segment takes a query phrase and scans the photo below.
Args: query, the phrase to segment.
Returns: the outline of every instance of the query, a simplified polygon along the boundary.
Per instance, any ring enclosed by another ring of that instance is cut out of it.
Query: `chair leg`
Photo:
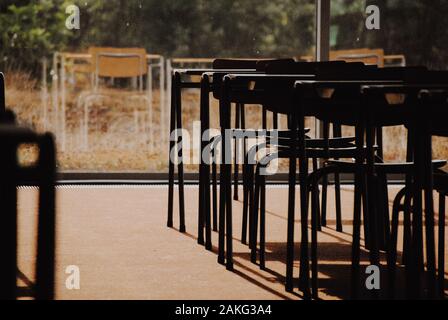
[[[251,213],[252,215],[252,222],[250,226],[249,226],[251,230],[250,234],[251,234],[250,240],[251,256],[251,262],[256,264],[257,258],[257,242],[258,220],[259,210],[260,192],[261,188],[260,177],[260,171],[257,165],[255,176],[255,190],[253,200],[253,209]]]
[[[411,218],[411,188],[410,183],[406,183],[406,188],[407,190],[404,196],[403,213],[404,216],[403,221],[403,230],[404,234],[403,245],[403,249],[402,264],[407,265],[409,260],[408,255],[411,249],[412,234],[411,227],[412,229]]]
[[[204,165],[201,160],[201,164],[199,166],[199,195],[198,202],[199,200],[198,207],[198,233],[197,242],[200,246],[205,244],[204,233],[204,227],[205,217],[204,213],[205,207],[204,209],[205,201],[205,192],[204,169]]]
[[[318,299],[318,258],[317,254],[318,238],[318,215],[319,197],[318,193],[319,185],[318,182],[314,183],[311,191],[312,201],[312,208],[311,217],[312,229],[311,244],[312,278],[312,293],[313,299]]]
[[[394,297],[395,287],[396,266],[397,258],[397,245],[398,237],[399,217],[399,213],[400,209],[401,201],[404,195],[404,188],[396,197],[394,201],[393,207],[392,218],[391,233],[391,237],[389,243],[389,247],[387,251],[388,277],[388,294],[390,300]]]
[[[178,168],[179,197],[179,206],[180,224],[179,231],[183,233],[186,232],[185,219],[185,211],[184,188],[184,172],[183,161],[179,161]],[[182,104],[181,93],[180,80],[180,76],[178,73],[176,77],[177,78],[176,83],[179,84],[175,87],[177,88],[176,99],[177,113],[176,111],[177,121],[177,129],[182,131]],[[181,146],[179,153],[179,158],[182,159],[183,157],[183,150]],[[180,137],[178,141],[179,145],[183,146],[182,145],[182,137]]]
[[[445,208],[445,194],[440,193],[439,198],[439,227],[438,225],[439,230],[438,253],[438,279],[439,297],[444,299],[444,293],[445,271]]]
[[[0,265],[0,300],[12,300],[16,299],[17,249],[17,194],[15,177],[17,173],[17,166],[15,156],[16,149],[0,140],[2,155],[0,158],[0,167],[4,170],[0,184],[0,199],[2,206],[2,214],[0,228],[0,240],[2,255],[2,262]]]
[[[369,251],[370,264],[381,268],[381,265],[379,249],[379,225],[380,211],[377,204],[378,200],[378,177],[375,172],[374,141],[374,128],[367,124],[366,129],[366,147],[367,153],[366,160],[366,164],[367,194],[367,204],[370,226],[371,236],[370,241],[371,247]],[[371,295],[373,299],[378,299],[379,290],[371,290]]]
[[[326,174],[322,179],[322,197],[321,212],[320,216],[321,216],[320,222],[321,220],[321,226],[326,227],[327,225],[327,207],[328,187],[328,177]]]
[[[235,138],[234,153],[234,182],[233,199],[238,202],[239,198],[238,192],[239,186],[239,168],[238,161],[239,147],[240,141],[236,139]],[[235,104],[235,127],[236,129],[240,129],[241,118],[241,114],[240,104]]]
[[[213,197],[213,231],[216,232],[218,231],[218,223],[217,219],[218,213],[217,215],[218,209],[218,205],[217,186],[217,166],[215,162],[216,161],[213,161],[212,166],[212,177],[213,185],[212,189]],[[213,154],[213,160],[214,158],[214,152]]]
[[[174,156],[175,141],[172,139],[170,139],[169,148],[168,158],[169,164],[169,181],[168,204],[168,214],[167,225],[169,228],[173,228],[173,213],[174,191],[174,175],[175,165],[172,156]],[[176,117],[177,119],[176,113],[177,109],[175,105],[176,100],[175,95],[176,89],[175,91],[173,87],[171,94],[171,102],[170,125],[170,135],[173,133],[176,127]],[[175,78],[173,75],[173,86],[175,83]]]
[[[266,177],[262,175],[260,175],[261,192],[260,197],[260,253],[260,267],[263,271],[265,269],[266,239]]]
[[[296,172],[297,166],[296,159],[296,153],[291,151],[291,155],[289,161],[289,171],[288,204],[287,231],[287,246],[286,269],[286,279],[285,288],[287,292],[292,292],[294,287],[293,280],[294,254],[294,238],[295,216],[295,201],[296,179]],[[297,128],[297,118],[293,115],[289,126],[293,133],[295,133]],[[295,150],[297,147],[297,137],[293,135],[292,148],[290,149]]]
[[[364,235],[365,241],[364,239],[366,249],[370,249],[371,248],[370,237],[370,233],[369,229],[370,219],[367,213],[368,212],[367,205],[367,184],[366,180],[364,176],[360,177],[361,185],[360,183],[361,189],[362,205],[363,225]]]
[[[425,229],[426,259],[427,272],[426,273],[428,285],[428,295],[430,299],[434,298],[437,290],[436,287],[437,280],[436,271],[436,263],[435,240],[434,204],[433,195],[433,179],[432,156],[432,137],[424,135],[423,151],[424,163],[429,165],[429,167],[425,165],[423,173],[424,193],[424,201],[425,209],[424,213]]]
[[[56,222],[55,209],[55,176],[56,160],[53,139],[48,134],[42,139],[42,143],[39,162],[40,169],[45,181],[42,181],[39,187],[39,205],[37,255],[35,270],[36,277],[35,288],[35,292],[36,300],[50,300],[54,299],[55,277],[55,242],[56,238],[55,233]]]
[[[341,189],[340,176],[339,172],[334,174],[335,188],[335,194],[336,216],[336,230],[339,232],[343,232],[342,216],[341,201]],[[334,137],[342,137],[342,129],[340,125],[333,125],[334,131]]]
[[[339,173],[334,174],[335,184],[335,195],[336,215],[336,230],[339,232],[343,232],[342,214],[341,203],[341,188],[340,177]]]
[[[354,207],[353,228],[352,253],[352,264],[351,287],[351,295],[352,299],[357,299],[359,294],[360,265],[360,246],[361,212],[361,205],[363,188],[362,184],[363,184],[361,177],[356,173],[355,180]]]
[[[247,174],[249,173],[248,167],[245,163],[243,166],[243,204],[242,225],[242,231],[241,240],[242,244],[247,244],[247,235],[248,221],[249,199],[249,191]]]
[[[226,217],[225,215],[226,221],[226,269],[229,271],[233,271],[233,236],[232,211],[231,176],[232,176],[231,171],[231,165],[225,165],[226,182],[226,201],[228,205],[226,208]]]
[[[304,142],[300,143],[302,149],[301,156],[299,160],[300,164],[299,172],[300,182],[300,199],[301,221],[301,234],[300,257],[300,267],[299,288],[303,293],[306,299],[310,296],[309,275],[308,230],[308,196],[309,196],[307,188],[308,181],[308,159],[304,157],[305,151],[303,151],[304,146]],[[302,132],[302,126],[303,124],[299,124]]]
[[[225,188],[222,182],[224,173],[224,165],[225,164],[221,163],[220,168],[220,189],[219,196],[220,194],[219,205],[219,210],[218,217],[219,221],[218,230],[219,235],[218,238],[218,264],[225,264],[225,236],[226,222],[225,215],[226,205],[225,192]]]
[[[321,220],[321,212],[319,203],[317,203],[317,209],[316,207],[317,213],[317,226],[319,231],[322,231],[321,225],[322,227]],[[319,170],[318,169],[318,163],[316,158],[314,158],[313,161],[313,171]],[[312,192],[317,192],[317,195],[319,199],[320,197],[320,192],[319,187]],[[322,198],[322,203],[324,203],[324,198]],[[323,207],[322,208],[323,210]]]
[[[242,220],[243,218],[242,225],[242,235],[241,240],[242,244],[247,244],[247,235],[248,221],[249,199],[249,192],[248,181],[247,176],[249,171],[248,166],[248,161],[246,153],[247,153],[247,143],[246,139],[243,139],[243,147],[242,145],[243,150],[242,152],[244,161],[242,166],[243,176],[242,178],[243,182],[243,209]],[[241,106],[241,126],[242,130],[245,130],[245,107],[243,103]]]
[[[360,246],[361,212],[361,205],[363,201],[363,205],[364,213],[366,208],[365,185],[365,180],[360,167],[359,167],[363,162],[363,158],[360,153],[364,145],[364,131],[363,126],[359,125],[355,127],[356,131],[356,146],[359,153],[356,158],[356,163],[357,167],[355,173],[354,200],[353,232],[352,249],[352,258],[351,289],[351,299],[357,299],[359,295],[360,273]],[[365,220],[364,222],[364,227],[366,231]]]
[[[251,240],[253,236],[253,227],[252,229],[253,221],[253,216],[255,200],[254,195],[254,165],[250,164],[252,165],[248,165],[247,170],[248,168],[247,176],[248,200],[248,218],[249,222],[248,227],[249,248],[252,249],[252,245],[253,243]]]
[[[378,194],[378,203],[380,210],[380,214],[378,218],[380,222],[378,226],[379,231],[380,249],[387,251],[389,247],[390,235],[390,223],[389,206],[389,202],[387,182],[387,178],[385,174],[378,174],[378,186],[377,190]]]
[[[204,212],[205,218],[205,249],[211,251],[212,249],[212,233],[211,235],[212,229],[211,223],[210,200],[211,193],[210,186],[210,167],[209,165],[205,165],[204,170],[205,185],[204,189],[205,197],[205,208]]]

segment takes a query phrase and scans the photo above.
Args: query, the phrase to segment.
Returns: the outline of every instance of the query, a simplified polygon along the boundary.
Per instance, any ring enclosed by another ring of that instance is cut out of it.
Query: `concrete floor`
[[[56,299],[220,299],[301,299],[301,292],[286,293],[284,289],[287,191],[285,187],[269,187],[267,193],[267,271],[261,271],[257,266],[250,263],[248,248],[240,244],[242,202],[234,202],[234,228],[235,272],[229,272],[217,262],[216,247],[218,234],[213,234],[214,252],[209,252],[196,243],[198,187],[186,187],[186,204],[187,234],[166,227],[167,186],[90,186],[86,187],[59,187],[57,191],[57,271]],[[320,295],[321,299],[342,299],[349,298],[352,206],[353,188],[343,187],[343,211],[344,233],[335,232],[333,188],[329,193],[329,226],[319,233]],[[19,268],[25,274],[19,284],[24,284],[27,279],[33,281],[33,254],[35,250],[36,190],[32,188],[22,188],[19,192]],[[68,266],[78,266],[80,273],[80,290],[69,290],[66,286],[66,279],[71,275],[66,273]],[[296,220],[296,240],[299,240],[299,221]],[[398,191],[398,187],[391,187],[391,198]],[[363,264],[367,264],[367,254],[363,253]],[[298,261],[296,261],[295,276],[298,277]],[[403,295],[403,289],[399,288],[398,296]],[[298,258],[299,248],[297,244],[295,253]]]

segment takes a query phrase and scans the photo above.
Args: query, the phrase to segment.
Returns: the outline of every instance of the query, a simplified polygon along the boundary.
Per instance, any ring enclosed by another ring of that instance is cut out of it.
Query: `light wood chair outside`
[[[385,54],[383,49],[373,49],[364,48],[360,49],[340,50],[330,51],[330,60],[335,61],[340,60],[348,62],[362,62],[367,65],[376,65],[381,68],[384,67],[384,58]]]
[[[377,65],[380,67],[398,66],[405,67],[407,63],[406,62],[406,58],[403,54],[385,55],[385,54],[383,49],[374,49],[363,48],[359,49],[337,50],[330,52],[330,60],[341,60],[349,62],[362,62],[368,65]],[[314,56],[308,55],[306,56],[300,56],[298,59],[302,61],[311,62],[315,60]]]
[[[84,117],[81,124],[84,149],[89,149],[88,129],[89,123],[89,109],[93,102],[108,96],[107,92],[100,90],[100,78],[123,79],[137,79],[138,83],[138,92],[125,93],[128,100],[143,99],[148,107],[148,121],[145,125],[144,132],[147,128],[151,134],[153,130],[147,126],[152,123],[152,74],[149,69],[146,50],[142,48],[124,48],[102,47],[92,47],[87,51],[90,57],[90,61],[85,70],[91,73],[93,90],[81,93],[78,98],[78,107],[83,106],[84,112]],[[139,112],[135,106],[134,117],[135,133],[140,137],[140,127]],[[146,89],[144,91],[144,77],[147,76]],[[150,136],[150,146],[154,141]]]

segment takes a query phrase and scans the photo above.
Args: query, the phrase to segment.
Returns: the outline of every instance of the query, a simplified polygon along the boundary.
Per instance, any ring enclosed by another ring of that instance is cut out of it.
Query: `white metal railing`
[[[45,110],[43,115],[44,119],[44,126],[48,126],[51,124],[52,129],[56,134],[60,150],[65,152],[67,144],[66,130],[66,97],[67,93],[66,89],[67,81],[66,67],[68,61],[80,60],[91,61],[92,55],[85,53],[78,53],[56,52],[53,56],[51,75],[52,81],[51,95],[52,105],[50,118],[48,114],[48,105],[45,107],[47,99],[42,98]],[[151,116],[153,113],[152,101],[154,88],[153,87],[153,75],[155,69],[159,69],[159,86],[161,114],[161,123],[165,123],[166,95],[166,91],[165,76],[166,78],[165,59],[163,56],[156,54],[146,54],[149,66],[148,71],[148,95],[151,102],[150,109],[150,113],[149,117],[151,121],[150,126],[154,123]],[[47,67],[42,60],[42,77],[46,82]]]

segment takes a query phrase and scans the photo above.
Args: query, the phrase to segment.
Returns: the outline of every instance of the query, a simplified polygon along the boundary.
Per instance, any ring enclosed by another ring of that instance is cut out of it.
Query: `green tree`
[[[28,69],[32,71],[37,71],[39,67],[39,62],[43,57],[51,55],[56,49],[63,48],[71,35],[65,27],[65,14],[61,9],[66,1],[62,0],[43,0],[39,1],[6,1],[1,3],[0,10],[0,28],[1,32],[0,39],[0,66],[3,70],[7,65],[11,67]]]

